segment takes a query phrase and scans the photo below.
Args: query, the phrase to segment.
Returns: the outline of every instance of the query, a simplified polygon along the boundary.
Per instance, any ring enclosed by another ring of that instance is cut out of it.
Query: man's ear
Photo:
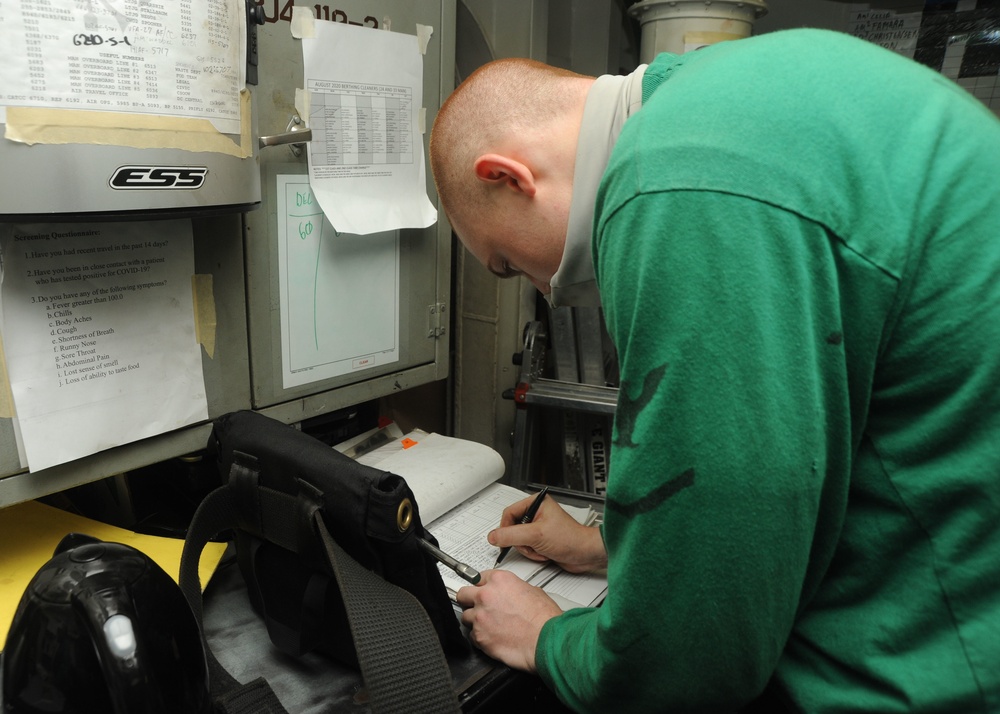
[[[479,180],[489,183],[501,183],[518,193],[522,193],[529,197],[533,197],[537,191],[533,174],[527,166],[509,157],[497,154],[484,154],[476,159],[474,166],[475,175]]]

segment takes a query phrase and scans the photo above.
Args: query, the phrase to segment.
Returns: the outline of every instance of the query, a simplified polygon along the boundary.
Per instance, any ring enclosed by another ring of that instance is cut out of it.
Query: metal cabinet
[[[32,185],[5,171],[0,222],[116,220],[141,221],[176,216],[191,219],[195,248],[195,271],[212,277],[217,321],[216,352],[202,357],[209,419],[237,409],[258,409],[289,424],[447,377],[449,368],[448,329],[451,306],[451,230],[443,218],[424,230],[397,230],[392,238],[399,244],[397,361],[366,366],[338,376],[287,387],[283,384],[277,261],[278,180],[307,174],[306,158],[293,144],[258,148],[258,136],[285,132],[296,115],[294,95],[303,82],[301,45],[289,32],[293,7],[306,10],[318,19],[344,22],[414,35],[417,23],[434,29],[423,58],[423,103],[428,131],[441,103],[454,87],[455,0],[415,0],[404,4],[387,0],[350,0],[332,5],[290,0],[251,0],[247,4],[248,27],[255,35],[257,85],[250,87],[251,156],[225,160],[208,174],[228,198],[219,201],[193,200],[161,204],[146,195],[109,192],[107,172],[126,164],[179,164],[205,155],[147,149],[83,145],[26,145],[0,139],[5,169],[14,159],[37,182],[68,185],[65,191],[52,191],[48,204],[35,206]],[[0,508],[203,449],[210,431],[210,422],[192,425],[36,472],[28,472],[19,462],[14,419],[0,414]],[[357,303],[319,305],[325,316],[349,313]],[[426,188],[433,204],[437,202],[429,169]],[[88,184],[101,194],[89,200],[81,190]],[[423,133],[424,158],[426,162],[428,132]],[[79,167],[103,167],[84,175]],[[181,3],[176,12],[189,12],[188,5]],[[148,405],[152,416],[158,405]],[[362,293],[355,300],[372,298]]]

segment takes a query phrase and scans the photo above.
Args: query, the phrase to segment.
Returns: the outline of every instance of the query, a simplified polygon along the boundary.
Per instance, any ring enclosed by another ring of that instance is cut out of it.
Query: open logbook
[[[416,499],[425,528],[438,540],[441,550],[481,572],[492,568],[500,551],[486,540],[488,532],[499,525],[503,509],[531,494],[498,482],[504,472],[504,463],[497,451],[478,443],[417,430],[405,435],[380,430],[336,447],[365,464],[394,473],[405,478]],[[606,574],[569,574],[554,564],[534,562],[512,549],[500,566],[546,591],[564,610],[595,605],[603,599],[607,589]],[[599,515],[591,508],[562,505],[580,523],[591,526]],[[469,584],[446,566],[438,565],[450,594]]]

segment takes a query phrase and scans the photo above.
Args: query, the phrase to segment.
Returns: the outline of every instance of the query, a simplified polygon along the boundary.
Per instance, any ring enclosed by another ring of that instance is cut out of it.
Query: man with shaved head
[[[537,673],[569,707],[581,711],[738,711],[754,702],[765,711],[838,712],[1000,712],[1000,121],[974,97],[928,68],[863,41],[821,30],[793,30],[714,45],[682,55],[664,54],[627,76],[585,77],[526,60],[501,60],[482,67],[459,86],[439,112],[431,136],[431,164],[443,209],[459,239],[490,271],[501,277],[524,275],[555,305],[601,305],[619,356],[621,379],[602,528],[581,527],[548,498],[531,524],[517,524],[530,499],[509,508],[489,541],[580,573],[607,568],[609,589],[602,607],[563,611],[547,594],[502,571],[486,571],[480,584],[457,593],[473,643],[513,667]]]

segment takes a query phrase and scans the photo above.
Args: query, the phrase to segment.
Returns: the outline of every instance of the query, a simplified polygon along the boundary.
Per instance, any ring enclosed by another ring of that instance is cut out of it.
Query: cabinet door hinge
[[[446,334],[447,320],[445,313],[446,307],[444,303],[431,304],[428,308],[427,339],[436,339]]]

